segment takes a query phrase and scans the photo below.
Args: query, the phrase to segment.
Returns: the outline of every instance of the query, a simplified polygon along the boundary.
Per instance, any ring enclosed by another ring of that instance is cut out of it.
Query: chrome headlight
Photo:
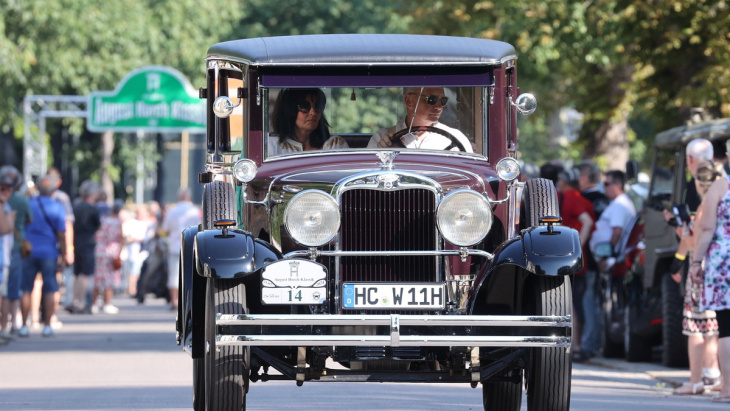
[[[492,210],[486,198],[475,191],[469,190],[458,190],[445,197],[438,206],[437,213],[437,222],[440,232],[447,241],[458,246],[471,246],[482,240],[490,230],[493,220]]]
[[[515,179],[519,176],[520,172],[520,167],[518,161],[515,159],[510,157],[506,157],[497,162],[496,169],[499,178],[505,181],[511,181]]]
[[[330,195],[320,190],[306,190],[295,195],[289,203],[284,214],[284,222],[293,239],[304,246],[318,246],[329,242],[336,234],[340,225],[340,217],[338,205]]]
[[[256,164],[252,160],[248,159],[241,159],[234,164],[233,169],[233,173],[236,179],[243,183],[251,182],[256,175],[258,170]]]

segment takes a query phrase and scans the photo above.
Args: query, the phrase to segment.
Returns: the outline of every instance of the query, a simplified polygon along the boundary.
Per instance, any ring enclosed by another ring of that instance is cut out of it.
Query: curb
[[[649,363],[643,362],[631,363],[621,359],[608,359],[601,357],[594,357],[584,363],[584,364],[621,371],[629,372],[642,373],[648,375],[653,379],[667,384],[674,388],[681,386],[684,382],[689,381],[690,374],[688,369],[683,369],[666,367],[656,363]]]

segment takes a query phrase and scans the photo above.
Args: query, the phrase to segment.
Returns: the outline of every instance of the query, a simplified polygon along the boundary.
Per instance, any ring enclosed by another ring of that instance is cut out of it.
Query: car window
[[[404,101],[404,88],[395,87],[342,88],[328,87],[320,88],[326,99],[323,114],[330,127],[329,131],[332,136],[340,136],[347,144],[346,148],[341,145],[336,145],[337,150],[366,150],[373,136],[385,129],[408,129],[411,125],[405,124],[406,110]],[[434,99],[435,94],[421,93],[413,96],[418,100],[418,106],[440,107],[445,100],[446,104],[438,117],[438,121],[449,134],[460,134],[459,140],[472,152],[481,154],[486,147],[482,141],[485,128],[483,124],[480,101],[483,91],[482,87],[443,87],[443,94]],[[266,120],[267,156],[272,157],[291,152],[283,152],[271,144],[280,143],[283,139],[275,123],[277,109],[281,111],[282,103],[277,103],[283,94],[281,88],[267,88],[264,92],[267,97]],[[420,147],[424,149],[443,151],[449,144],[447,136],[444,144]],[[415,89],[406,89],[405,91],[413,93]],[[443,137],[435,136],[438,142]],[[443,96],[449,99],[442,100]]]
[[[655,167],[652,174],[652,179],[650,191],[650,200],[653,208],[659,210],[669,205],[673,189],[675,176],[673,171],[676,165],[678,153],[672,149],[657,149]]]

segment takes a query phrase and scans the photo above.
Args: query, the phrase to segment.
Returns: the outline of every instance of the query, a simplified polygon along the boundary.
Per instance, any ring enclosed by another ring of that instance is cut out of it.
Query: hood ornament
[[[378,165],[384,170],[393,170],[393,162],[398,155],[399,155],[399,151],[380,151],[375,154],[382,161]]]

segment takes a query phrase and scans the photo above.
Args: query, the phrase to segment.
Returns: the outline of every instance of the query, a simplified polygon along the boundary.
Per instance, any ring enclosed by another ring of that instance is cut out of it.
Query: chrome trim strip
[[[389,326],[392,331],[394,318],[397,318],[400,327],[407,326],[471,326],[475,327],[494,326],[564,327],[571,327],[572,321],[572,315],[557,316],[479,315],[405,315],[398,314],[384,315],[332,315],[324,314],[296,315],[274,314],[216,314],[216,325],[253,325],[257,326],[266,325],[274,326],[293,325],[354,326]]]
[[[319,250],[314,257],[323,256],[333,256],[337,257],[346,256],[391,256],[395,255],[406,256],[463,256],[461,250],[441,250],[387,251],[337,251]],[[285,258],[309,258],[311,254],[309,250],[300,250],[298,251],[293,251],[284,255]],[[471,250],[467,250],[466,255],[479,256],[486,258],[490,260],[494,258],[494,254],[481,250]]]
[[[427,347],[460,346],[505,347],[547,347],[566,348],[571,346],[571,337],[539,336],[432,336],[401,336],[398,347]],[[390,336],[363,335],[359,336],[341,336],[323,335],[313,336],[291,335],[274,336],[236,335],[224,336],[219,335],[215,338],[217,346],[370,346],[374,345],[383,346],[394,346]]]
[[[400,347],[400,328],[399,321],[400,315],[390,315],[390,330],[391,346],[396,347]]]

